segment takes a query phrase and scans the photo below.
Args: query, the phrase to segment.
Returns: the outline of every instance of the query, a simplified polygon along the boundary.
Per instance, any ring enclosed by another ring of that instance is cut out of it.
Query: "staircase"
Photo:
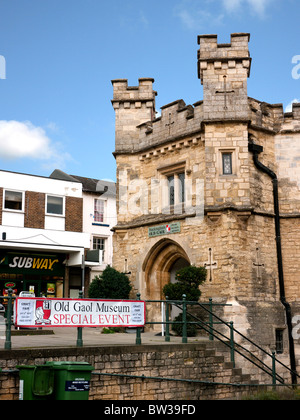
[[[187,320],[187,316],[191,317],[194,325],[205,333],[209,335],[209,341],[206,345],[206,352],[212,351],[215,358],[223,357],[224,364],[224,368],[231,368],[232,372],[232,381],[229,383],[246,383],[250,385],[258,384],[262,385],[291,384],[291,377],[299,380],[300,376],[296,372],[292,372],[289,367],[277,359],[274,352],[271,354],[234,328],[233,322],[228,322],[223,320],[212,311],[212,304],[202,304],[198,302],[188,302],[184,299],[180,304],[179,301],[169,301],[170,304],[180,308],[183,312],[183,319]],[[187,311],[187,304],[195,306],[206,312],[209,319],[208,323],[199,318],[193,313]],[[238,341],[235,340],[238,336]]]

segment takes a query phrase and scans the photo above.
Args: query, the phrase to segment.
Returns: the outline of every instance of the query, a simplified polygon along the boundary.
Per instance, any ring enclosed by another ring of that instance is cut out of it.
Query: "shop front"
[[[16,252],[12,251],[0,251],[0,295],[6,296],[8,289],[13,289],[14,295],[18,295],[22,292],[30,292],[35,294],[35,296],[55,297],[62,298],[64,294],[65,268],[64,263],[66,259],[66,254],[60,254],[29,252]]]

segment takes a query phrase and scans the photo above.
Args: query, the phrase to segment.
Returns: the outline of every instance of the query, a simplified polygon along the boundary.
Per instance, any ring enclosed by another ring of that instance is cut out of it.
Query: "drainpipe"
[[[277,253],[277,259],[279,282],[280,296],[280,300],[285,309],[288,331],[289,347],[292,383],[297,385],[296,363],[294,341],[292,333],[292,313],[290,304],[286,301],[283,269],[282,248],[281,244],[280,221],[279,207],[278,188],[278,179],[276,174],[258,160],[258,155],[263,152],[263,147],[255,144],[249,139],[249,151],[253,153],[253,162],[257,169],[267,174],[272,179],[273,189],[274,208],[275,218],[276,243]]]

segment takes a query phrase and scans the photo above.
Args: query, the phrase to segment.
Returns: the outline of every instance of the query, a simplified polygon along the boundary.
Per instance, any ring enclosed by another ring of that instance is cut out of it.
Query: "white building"
[[[87,233],[83,233],[83,219],[82,215],[83,203],[83,197],[82,184],[75,180],[61,180],[13,172],[0,171],[0,295],[11,286],[17,293],[21,291],[33,290],[37,297],[41,294],[56,297],[66,297],[77,294],[81,290],[82,284],[80,276],[82,260],[86,249],[90,248],[90,237]]]
[[[90,282],[97,275],[101,274],[107,265],[112,265],[113,248],[112,239],[113,234],[111,230],[117,223],[116,202],[116,186],[114,182],[94,179],[73,175],[69,175],[59,170],[55,170],[50,176],[52,178],[65,179],[71,181],[79,182],[82,184],[83,198],[83,231],[89,235],[90,244],[89,249],[96,252],[88,252],[86,260],[90,260],[89,266],[90,268]],[[93,265],[91,261],[95,262]]]

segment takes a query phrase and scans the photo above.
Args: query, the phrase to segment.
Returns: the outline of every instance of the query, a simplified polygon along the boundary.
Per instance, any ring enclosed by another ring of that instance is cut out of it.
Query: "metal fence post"
[[[14,290],[10,289],[8,291],[8,301],[7,308],[6,327],[6,339],[5,343],[4,348],[8,350],[11,350],[11,329],[12,321],[11,323],[12,313],[12,295],[13,291]]]
[[[273,388],[275,391],[276,387],[276,362],[275,353],[276,352],[272,351],[272,380]]]
[[[234,329],[233,324],[234,324],[231,320],[230,325],[230,337],[231,355],[231,361],[233,364],[234,369],[235,367],[235,351],[234,334]]]
[[[209,340],[212,341],[214,340],[213,331],[213,302],[212,298],[209,298]]]
[[[83,329],[82,327],[77,327],[77,344],[76,342],[77,347],[83,347],[82,328]],[[81,291],[79,291],[79,299],[82,299],[83,295],[83,292]]]
[[[136,329],[136,345],[140,345],[142,344],[141,341],[141,329],[142,328],[138,327]],[[141,299],[141,295],[139,292],[137,295],[137,300],[140,300]]]
[[[166,295],[166,320],[165,337],[165,342],[170,342],[170,337],[169,320],[169,307],[168,298]]]
[[[186,300],[186,296],[185,294],[182,296],[183,302],[182,301],[183,306],[183,310],[182,323],[183,321],[182,328],[182,343],[187,343],[187,312],[186,314],[187,308]]]

